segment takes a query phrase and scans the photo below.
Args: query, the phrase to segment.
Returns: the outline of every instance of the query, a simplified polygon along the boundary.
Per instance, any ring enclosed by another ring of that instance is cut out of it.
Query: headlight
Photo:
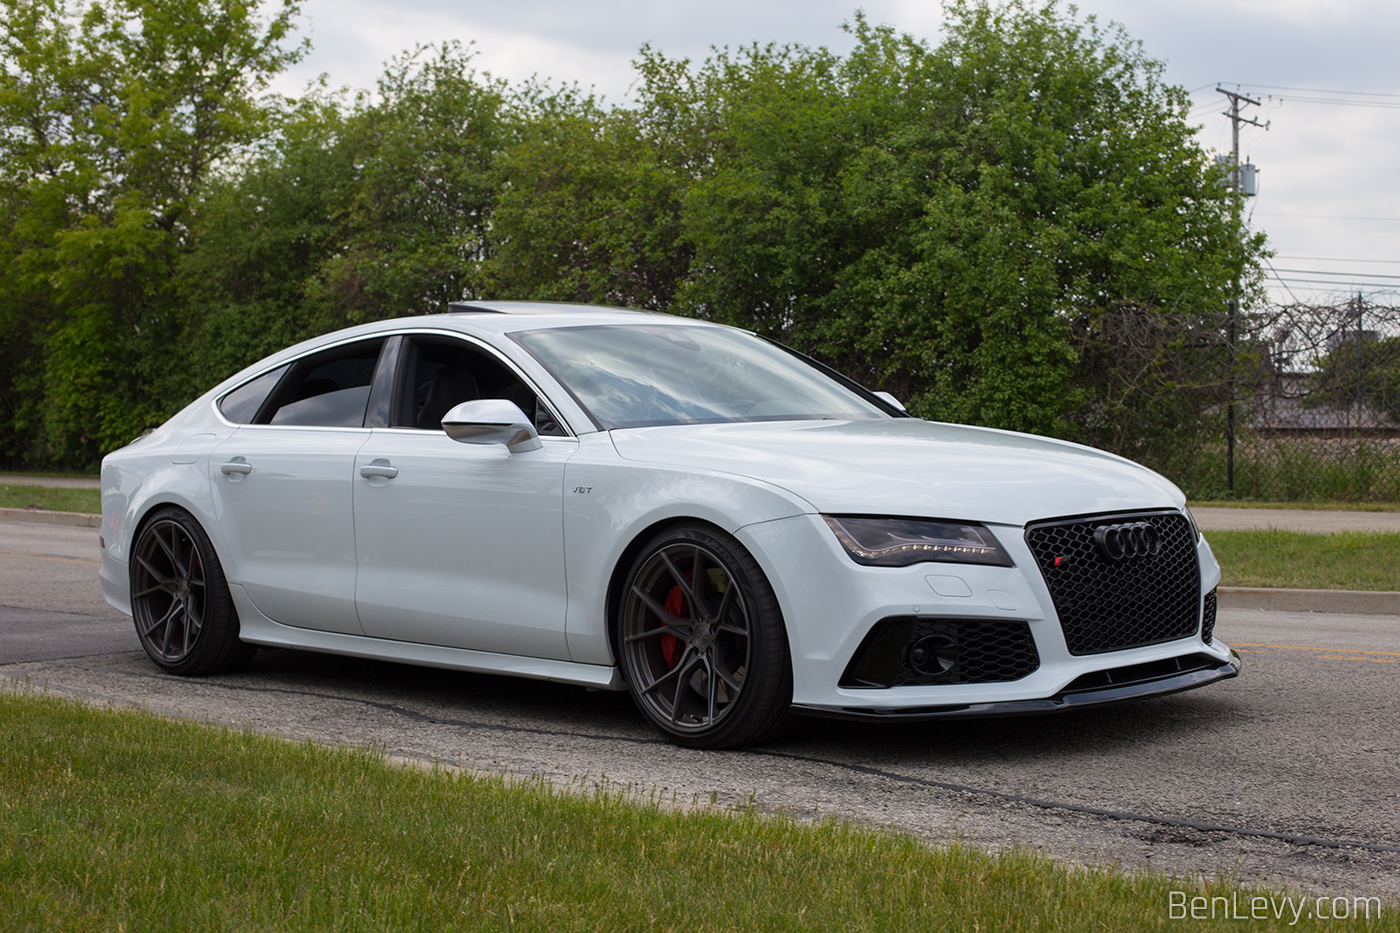
[[[980,524],[912,519],[823,515],[847,553],[858,563],[873,566],[906,566],[921,562],[942,562],[1013,566],[1012,560],[987,529]]]

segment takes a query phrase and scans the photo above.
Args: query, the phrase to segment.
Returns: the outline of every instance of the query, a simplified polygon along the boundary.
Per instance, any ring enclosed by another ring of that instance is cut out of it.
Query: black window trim
[[[347,345],[379,339],[385,341],[380,349],[380,357],[376,365],[376,378],[386,350],[389,346],[389,338],[396,335],[391,333],[377,334],[372,333],[352,336],[311,349],[294,358],[281,360],[258,371],[215,397],[211,402],[214,413],[221,423],[231,428],[265,428],[305,430],[369,430],[363,423],[359,426],[301,425],[276,425],[258,422],[258,418],[265,414],[264,410],[283,387],[283,383],[297,371],[298,365],[309,357]],[[263,400],[251,422],[233,422],[223,414],[220,405],[227,396],[253,381],[285,366],[286,371]],[[373,401],[374,383],[371,383],[371,398],[367,401]]]
[[[380,338],[385,340],[376,369],[366,416],[368,420],[379,384],[380,372],[386,353],[392,352],[395,358],[392,370],[394,393],[398,391],[400,371],[408,355],[402,350],[411,340],[401,339],[391,347],[392,338],[411,338],[417,336],[445,337],[462,341],[489,354],[512,372],[547,405],[566,434],[562,437],[541,435],[542,441],[576,440],[579,434],[547,393],[541,390],[537,382],[501,351],[473,335],[453,330],[420,327],[391,330],[379,333],[354,335],[310,350],[292,359],[283,360],[259,370],[214,398],[211,403],[216,417],[226,426],[234,428],[257,428],[331,430],[375,430],[369,426],[353,427],[270,425],[253,422],[241,423],[230,421],[218,407],[226,396],[254,380],[282,366],[287,366],[287,371],[269,393],[263,404],[275,396],[283,380],[295,370],[295,365],[310,356],[345,345]],[[380,430],[417,431],[425,434],[442,433],[427,429],[383,426]],[[390,412],[398,399],[391,397]],[[264,414],[260,405],[258,415]]]
[[[318,348],[291,361],[284,375],[266,397],[249,426],[299,428],[366,429],[370,398],[366,397],[366,415],[362,416],[361,425],[273,425],[270,418],[283,404],[281,396],[290,382],[301,378],[306,370],[305,364],[314,357],[329,353],[337,349],[378,340],[380,344],[370,385],[372,395],[376,376],[390,342],[388,335],[372,334],[359,337]]]
[[[390,413],[397,411],[407,375],[405,368],[412,363],[416,355],[408,350],[415,337],[445,338],[459,341],[485,353],[502,365],[511,373],[545,405],[554,416],[554,420],[565,432],[564,436],[552,435],[538,435],[542,441],[554,440],[577,439],[578,434],[560,412],[560,408],[514,361],[491,345],[462,332],[429,328],[406,330],[395,334],[404,338],[397,355],[393,385],[394,395],[390,405]],[[399,432],[416,432],[426,434],[442,434],[441,429],[429,429],[389,424],[384,429]]]

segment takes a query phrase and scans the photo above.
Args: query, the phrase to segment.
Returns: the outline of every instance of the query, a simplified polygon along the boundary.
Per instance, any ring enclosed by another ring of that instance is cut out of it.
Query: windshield
[[[879,407],[793,355],[748,333],[720,328],[679,325],[599,325],[521,332],[512,336],[553,373],[602,429],[663,425],[754,421],[875,419],[889,417]]]

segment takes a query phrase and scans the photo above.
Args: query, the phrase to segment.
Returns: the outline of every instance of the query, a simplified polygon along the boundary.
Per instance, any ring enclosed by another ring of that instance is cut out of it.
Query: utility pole
[[[1363,312],[1364,308],[1361,291],[1358,290],[1355,302],[1355,314],[1357,326],[1357,341],[1356,345],[1357,369],[1356,403],[1357,407],[1357,428],[1363,427],[1363,359],[1364,347]]]
[[[1228,303],[1228,330],[1227,343],[1229,359],[1229,391],[1227,405],[1227,488],[1233,494],[1234,488],[1235,432],[1236,411],[1237,317],[1240,287],[1238,276],[1234,284],[1233,294]],[[1241,175],[1239,155],[1239,134],[1241,122],[1266,129],[1268,125],[1240,116],[1240,103],[1261,106],[1260,102],[1239,93],[1216,88],[1230,100],[1230,109],[1224,115],[1232,121],[1231,187],[1237,218],[1242,216],[1241,194]]]

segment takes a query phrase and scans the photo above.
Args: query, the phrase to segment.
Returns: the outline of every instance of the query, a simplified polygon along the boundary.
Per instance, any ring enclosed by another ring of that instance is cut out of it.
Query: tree
[[[6,259],[0,291],[0,326],[7,352],[0,377],[7,389],[0,410],[6,461],[84,465],[170,413],[182,398],[185,350],[178,343],[185,317],[175,285],[180,258],[189,250],[194,205],[204,185],[268,130],[280,106],[265,94],[270,78],[303,55],[305,45],[287,45],[297,4],[288,0],[266,21],[259,20],[253,0],[0,0],[0,57],[0,208],[7,222],[0,236],[0,259]]]
[[[501,297],[589,302],[668,311],[690,266],[692,251],[682,240],[682,199],[694,176],[696,157],[706,142],[691,119],[673,119],[674,83],[683,89],[690,77],[684,63],[669,63],[644,48],[637,64],[646,77],[637,107],[609,107],[571,87],[557,89],[531,84],[522,89],[515,99],[522,137],[500,155],[502,193],[492,220],[491,252],[484,269],[489,290]]]
[[[202,309],[191,339],[202,365],[201,388],[282,346],[324,331],[368,320],[444,310],[447,301],[478,292],[486,236],[500,186],[494,160],[517,131],[503,105],[504,85],[475,74],[471,50],[450,42],[439,47],[422,47],[393,61],[380,81],[378,97],[307,94],[266,149],[238,173],[211,186],[202,207],[203,220],[195,229],[195,248],[182,267],[187,300]]]
[[[1367,335],[1359,349],[1355,338],[1348,339],[1343,331],[1332,348],[1318,359],[1315,370],[1309,375],[1307,405],[1314,408],[1325,406],[1341,409],[1354,409],[1359,393],[1363,405],[1373,415],[1381,415],[1400,425],[1400,337]]]
[[[823,50],[750,48],[735,56],[720,53],[701,70],[706,105],[723,115],[715,166],[686,195],[686,237],[696,249],[696,264],[680,295],[691,312],[747,325],[799,345],[874,383],[890,387],[926,416],[1130,444],[1118,429],[1119,419],[1170,387],[1144,385],[1124,394],[1117,370],[1102,365],[1116,329],[1105,323],[1123,308],[1208,316],[1224,306],[1240,274],[1249,285],[1263,240],[1246,237],[1209,161],[1186,124],[1186,94],[1161,82],[1161,69],[1121,32],[1061,15],[1054,7],[950,2],[945,40],[938,48],[855,19],[856,50],[842,60]]]

